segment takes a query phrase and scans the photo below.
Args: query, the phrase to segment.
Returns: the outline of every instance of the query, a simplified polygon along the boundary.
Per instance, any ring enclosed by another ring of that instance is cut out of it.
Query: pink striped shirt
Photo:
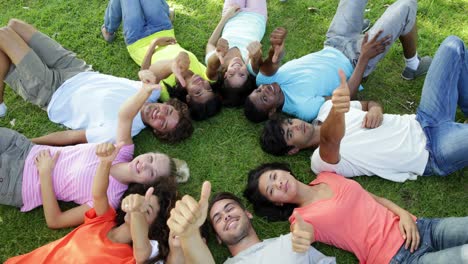
[[[94,176],[99,163],[99,159],[95,153],[96,144],[81,144],[75,146],[57,147],[38,145],[32,147],[25,161],[23,173],[22,194],[23,204],[21,211],[26,212],[31,210],[38,206],[42,205],[42,201],[39,176],[34,161],[36,156],[41,150],[48,149],[52,155],[59,150],[61,152],[54,169],[52,176],[53,187],[57,200],[77,203],[81,205],[86,204],[93,208],[93,203],[91,189]],[[115,208],[119,205],[120,199],[122,195],[127,188],[127,185],[120,183],[111,176],[107,193],[110,205]],[[114,164],[133,160],[134,144],[123,146],[113,163]]]

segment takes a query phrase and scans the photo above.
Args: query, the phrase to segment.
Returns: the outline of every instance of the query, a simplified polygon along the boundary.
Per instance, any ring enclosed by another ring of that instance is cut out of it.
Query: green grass
[[[314,177],[309,168],[311,151],[305,151],[293,157],[273,157],[261,151],[258,140],[262,126],[248,123],[239,109],[224,109],[221,114],[207,121],[196,123],[194,135],[188,140],[176,145],[163,144],[154,139],[149,131],[144,131],[136,138],[137,154],[153,150],[159,150],[188,161],[191,169],[191,178],[188,183],[180,186],[181,193],[189,193],[198,197],[203,180],[211,180],[214,191],[232,191],[240,196],[246,181],[246,175],[249,170],[263,162],[278,161],[289,162],[301,181],[310,182]],[[120,30],[114,43],[109,45],[99,36],[107,1],[93,0],[83,1],[39,0],[35,1],[17,0],[0,0],[2,11],[0,15],[0,25],[5,25],[11,17],[25,20],[52,37],[92,65],[96,71],[137,80],[138,67],[128,56]],[[392,200],[417,216],[431,217],[468,216],[468,172],[460,171],[446,177],[428,177],[404,183],[395,183],[375,177],[356,177],[357,181],[369,191]],[[290,0],[283,4],[276,0],[271,0],[268,7],[269,18],[266,36],[277,26],[285,26],[288,30],[286,61],[321,49],[329,23],[333,17],[338,0]],[[375,71],[364,84],[365,90],[359,96],[363,99],[381,100],[387,113],[413,113],[417,107],[423,83],[422,79],[410,82],[402,80],[399,76],[404,66],[401,44],[397,42]],[[418,14],[420,55],[433,55],[444,38],[451,34],[457,35],[468,42],[467,0],[420,0]],[[42,207],[27,213],[21,213],[15,208],[0,206],[0,261],[15,255],[25,253],[63,236],[70,230],[53,231],[46,228]],[[168,3],[176,9],[175,28],[178,42],[198,56],[203,61],[205,44],[220,17],[222,0],[172,0]],[[8,115],[0,120],[0,126],[12,128],[32,138],[65,128],[49,122],[45,112],[25,102],[7,87],[6,94],[6,103],[10,109]],[[253,222],[258,234],[262,238],[274,237],[289,232],[289,223],[268,223],[257,216]],[[317,248],[326,254],[337,256],[338,263],[357,263],[356,258],[352,254],[318,243]],[[394,2],[389,0],[372,0],[365,15],[374,22],[383,12],[386,5]],[[211,238],[210,247],[217,261],[222,262],[230,253],[222,246],[216,245],[215,240]],[[312,13],[306,9],[310,6],[316,6],[320,11]],[[463,116],[459,113],[456,120],[463,121]],[[9,124],[14,120],[15,126]]]

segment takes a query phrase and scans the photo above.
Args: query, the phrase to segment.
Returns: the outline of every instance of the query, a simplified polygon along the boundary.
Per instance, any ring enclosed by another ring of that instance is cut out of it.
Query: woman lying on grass
[[[9,165],[0,167],[0,174],[3,178],[0,182],[0,204],[21,207],[21,212],[27,212],[43,204],[45,217],[48,227],[55,229],[76,226],[83,223],[83,214],[94,206],[91,191],[93,179],[99,160],[95,153],[96,144],[82,144],[73,146],[59,147],[40,145],[35,145],[23,135],[15,131],[5,128],[0,128],[0,162]],[[128,99],[120,108],[116,140],[124,144],[120,151],[116,156],[110,169],[110,178],[107,194],[111,207],[117,208],[121,197],[130,183],[153,184],[159,177],[172,177],[182,171],[176,172],[175,160],[164,154],[160,153],[146,153],[133,158],[134,147],[131,135],[131,128],[133,119],[143,105],[143,112],[150,120],[159,111],[165,111],[154,104],[145,104],[146,100],[154,89],[159,89],[159,85],[152,85],[144,84],[138,93]],[[62,212],[57,201],[72,201],[80,206]],[[52,162],[56,164],[53,170],[40,170],[46,165]],[[184,181],[188,177],[182,177],[177,180]],[[176,160],[178,164],[183,162]],[[179,167],[186,167],[185,164]]]
[[[213,91],[205,65],[199,62],[196,56],[182,47],[177,43],[173,27],[170,18],[169,8],[165,0],[148,1],[150,0],[134,1],[109,0],[104,19],[104,24],[101,29],[104,39],[109,42],[114,41],[115,34],[122,21],[124,36],[128,51],[133,60],[144,70],[139,73],[140,79],[144,82],[159,80],[162,87],[160,101],[167,101],[171,95],[188,104],[193,119],[202,120],[212,116],[220,111],[221,103],[219,96]],[[186,55],[188,62],[182,71],[179,67],[176,58],[181,52]]]
[[[164,260],[169,252],[168,240],[169,236],[169,230],[166,223],[170,211],[176,200],[176,184],[174,178],[166,177],[159,178],[150,185],[132,184],[125,194],[117,213],[109,203],[108,191],[109,183],[112,178],[109,174],[113,163],[123,145],[122,141],[117,146],[107,143],[97,145],[95,151],[100,160],[93,180],[92,189],[93,208],[86,211],[82,217],[84,223],[62,238],[39,248],[27,254],[14,257],[5,262],[9,264],[16,263],[151,263],[160,260]],[[54,165],[53,159],[49,159],[47,163],[42,163],[38,170],[52,172]]]
[[[257,214],[273,220],[284,220],[289,219],[293,231],[295,225],[308,225],[308,232],[302,233],[293,233],[293,240],[300,241],[305,248],[315,241],[322,242],[354,253],[361,263],[468,263],[468,217],[431,219],[417,218],[387,199],[376,196],[366,191],[359,183],[336,174],[327,172],[321,173],[308,185],[297,180],[287,164],[278,163],[262,164],[249,173],[247,187],[243,194],[252,203]],[[299,246],[296,251],[302,251]]]
[[[206,50],[205,60],[208,67],[208,77],[213,80],[219,78],[222,82],[220,92],[223,99],[223,104],[230,107],[243,105],[245,98],[256,88],[255,77],[259,70],[262,59],[261,46],[260,42],[264,35],[266,26],[267,16],[267,7],[266,0],[225,0],[222,13],[222,17],[207,43]]]

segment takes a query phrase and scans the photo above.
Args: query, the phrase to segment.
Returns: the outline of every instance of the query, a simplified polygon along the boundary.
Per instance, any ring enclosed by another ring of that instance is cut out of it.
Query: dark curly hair
[[[223,105],[227,107],[238,107],[244,104],[247,97],[256,87],[256,81],[255,77],[250,74],[248,74],[247,80],[239,87],[235,87],[231,86],[227,79],[224,79],[220,88],[220,93],[223,101]],[[223,76],[220,76],[220,79],[223,79]]]
[[[173,130],[169,132],[161,132],[154,129],[153,130],[154,135],[159,139],[163,140],[169,143],[174,143],[179,142],[191,136],[194,130],[192,122],[187,105],[177,99],[174,98],[165,103],[171,105],[179,112],[179,122]]]
[[[261,175],[265,172],[272,170],[281,170],[289,172],[294,176],[288,164],[275,162],[276,163],[269,163],[263,164],[254,169],[249,172],[247,185],[243,193],[244,197],[248,199],[252,203],[256,214],[264,217],[270,221],[286,221],[292,213],[296,205],[292,204],[283,204],[282,206],[276,205],[270,201],[260,193],[259,188],[259,179]]]
[[[154,263],[160,260],[165,260],[169,253],[169,247],[168,240],[170,231],[166,223],[167,219],[169,218],[171,209],[173,208],[177,199],[177,185],[174,177],[160,177],[157,181],[150,185],[139,184],[135,183],[130,184],[129,187],[122,197],[121,202],[127,196],[131,194],[139,194],[144,196],[149,187],[154,187],[154,193],[152,194],[158,197],[159,205],[160,209],[156,219],[154,221],[149,227],[148,237],[149,239],[158,241],[158,246],[159,254],[155,257],[147,260],[145,263]],[[121,204],[120,202],[117,212],[116,219],[115,217],[116,226],[120,226],[125,222],[124,218],[126,213],[121,210]]]
[[[284,138],[284,133],[281,126],[285,121],[286,119],[282,117],[276,117],[269,120],[265,123],[264,128],[262,134],[260,138],[260,143],[263,150],[268,153],[278,156],[287,154],[290,150],[294,148],[294,146],[288,146]]]
[[[259,123],[268,119],[268,112],[264,112],[258,109],[248,96],[246,97],[244,105],[244,113],[247,119],[255,123]]]
[[[220,97],[217,91],[219,86],[219,81],[215,83],[210,83],[214,96],[210,99],[204,103],[198,103],[193,100],[187,101],[186,97],[188,93],[184,87],[176,80],[176,85],[171,87],[168,83],[164,83],[168,89],[170,97],[176,98],[183,102],[187,104],[190,111],[191,117],[195,120],[199,121],[204,120],[217,114],[221,110],[222,102]]]

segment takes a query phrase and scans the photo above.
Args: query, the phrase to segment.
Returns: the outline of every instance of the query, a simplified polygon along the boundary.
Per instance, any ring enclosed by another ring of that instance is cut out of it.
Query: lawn
[[[261,163],[275,161],[289,162],[301,181],[309,182],[315,178],[310,169],[310,150],[291,157],[274,157],[263,152],[259,145],[259,136],[262,126],[248,122],[244,117],[241,109],[224,109],[219,115],[206,121],[196,123],[194,135],[180,144],[170,145],[162,143],[155,139],[149,131],[144,131],[135,138],[137,149],[136,154],[157,150],[188,161],[191,171],[190,182],[180,185],[180,192],[198,196],[203,181],[210,180],[214,191],[228,191],[241,195],[248,171]],[[107,2],[94,0],[82,1],[42,0],[33,1],[17,0],[0,0],[1,9],[0,24],[5,26],[10,18],[19,18],[32,24],[87,61],[97,71],[136,80],[139,67],[129,58],[120,29],[114,44],[108,44],[101,38],[100,31]],[[369,191],[392,200],[418,217],[468,216],[468,172],[464,170],[445,177],[421,177],[417,180],[404,183],[395,183],[376,177],[360,177],[354,178]],[[282,3],[277,0],[270,0],[268,4],[269,20],[263,50],[267,50],[269,33],[277,26],[285,26],[289,31],[286,47],[287,51],[285,61],[290,60],[321,49],[328,26],[333,17],[338,0],[292,0]],[[379,100],[389,113],[414,113],[419,101],[423,79],[408,82],[399,77],[404,65],[401,45],[398,41],[363,85],[366,89],[359,94],[359,98]],[[453,34],[468,42],[468,0],[420,0],[418,13],[419,37],[419,54],[433,56],[438,46],[446,36]],[[0,205],[0,262],[11,256],[25,253],[63,236],[70,230],[54,231],[47,229],[42,208],[38,208],[28,213],[20,213],[18,209]],[[219,0],[173,0],[168,3],[176,9],[175,28],[178,42],[204,61],[204,48],[207,40],[219,20],[223,2]],[[46,112],[25,102],[7,87],[5,100],[9,110],[7,116],[0,119],[0,126],[14,129],[31,138],[66,128],[49,122]],[[289,223],[269,223],[256,216],[253,223],[260,238],[270,238],[289,232]],[[357,259],[352,254],[319,243],[314,245],[325,254],[336,256],[338,263],[356,263]],[[374,22],[393,1],[387,0],[374,0],[368,4],[365,15]],[[221,263],[229,254],[226,248],[215,243],[215,239],[211,239],[210,247],[217,261]],[[458,112],[457,120],[463,122],[464,116]],[[312,6],[318,8],[314,13],[307,9]]]

